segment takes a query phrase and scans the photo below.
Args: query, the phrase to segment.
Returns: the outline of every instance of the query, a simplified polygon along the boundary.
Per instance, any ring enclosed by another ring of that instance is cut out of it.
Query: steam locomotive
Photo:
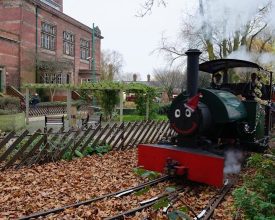
[[[165,172],[168,168],[178,175],[185,175],[189,180],[205,183],[219,187],[223,185],[224,177],[224,169],[225,159],[224,150],[226,146],[242,147],[251,150],[263,151],[268,145],[269,135],[271,127],[271,114],[269,106],[265,106],[260,104],[254,100],[241,99],[237,97],[239,84],[228,84],[228,74],[230,69],[238,67],[250,68],[270,74],[270,83],[267,87],[269,92],[267,99],[271,100],[271,93],[272,73],[265,70],[255,63],[242,60],[228,59],[223,59],[205,62],[199,65],[199,57],[201,53],[199,50],[191,49],[186,52],[187,58],[187,90],[175,98],[172,103],[168,115],[170,125],[177,135],[171,139],[171,142],[167,144],[140,144],[138,147],[138,165],[142,166],[146,169],[161,172]],[[213,75],[218,72],[223,72],[223,88],[217,89],[198,88],[198,76],[199,70]]]

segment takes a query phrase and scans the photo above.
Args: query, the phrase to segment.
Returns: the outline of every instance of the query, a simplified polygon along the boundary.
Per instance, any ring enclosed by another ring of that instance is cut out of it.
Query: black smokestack
[[[196,49],[190,49],[184,54],[186,54],[188,58],[187,59],[187,93],[189,97],[192,97],[197,94],[198,86],[198,80],[199,62],[199,57],[201,53],[202,52]]]

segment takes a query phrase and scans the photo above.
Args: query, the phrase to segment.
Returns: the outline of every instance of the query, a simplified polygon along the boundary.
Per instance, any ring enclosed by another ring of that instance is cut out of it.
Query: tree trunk
[[[214,60],[216,57],[214,53],[214,49],[212,41],[211,43],[210,40],[206,40],[207,50],[209,58],[209,60]]]
[[[233,50],[234,51],[238,50],[240,41],[239,42],[240,34],[239,32],[236,32],[234,37]]]
[[[227,41],[228,40],[224,39],[222,45],[222,55],[223,57],[221,58],[225,58],[227,55]]]
[[[53,100],[55,93],[55,89],[50,89],[50,92],[51,96],[50,101],[53,102]]]

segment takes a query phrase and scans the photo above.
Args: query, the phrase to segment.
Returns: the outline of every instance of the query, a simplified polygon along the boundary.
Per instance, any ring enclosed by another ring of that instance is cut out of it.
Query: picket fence
[[[174,131],[170,129],[169,122],[165,121],[144,121],[142,122],[114,123],[108,123],[95,127],[92,125],[86,129],[71,130],[65,131],[61,129],[57,132],[54,133],[52,128],[45,132],[45,131],[38,130],[30,135],[28,130],[25,130],[18,135],[14,132],[11,132],[2,138],[0,142],[0,170],[4,170],[9,168],[13,168],[17,169],[23,167],[27,167],[38,164],[57,161],[64,158],[73,157],[79,152],[84,155],[87,148],[94,149],[100,146],[107,146],[113,150],[124,150],[136,147],[139,143],[156,143],[173,135],[174,135]]]

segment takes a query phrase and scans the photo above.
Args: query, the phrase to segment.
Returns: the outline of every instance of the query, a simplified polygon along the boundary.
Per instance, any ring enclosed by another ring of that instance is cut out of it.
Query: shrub
[[[65,106],[63,107],[67,106],[67,103],[65,102],[57,101],[55,102],[41,102],[36,105],[39,106],[44,107],[48,107]],[[76,101],[72,101],[72,105],[73,105],[78,107],[86,103],[82,100],[78,100]]]
[[[167,115],[169,109],[171,105],[172,104],[164,104],[159,106],[158,114],[163,115]]]
[[[100,106],[102,109],[104,116],[105,119],[111,119],[115,110],[116,105],[119,103],[119,92],[114,90],[103,90],[101,91],[97,91],[95,94]]]
[[[1,112],[3,113],[2,114],[6,111],[7,112],[9,111],[15,113],[21,112],[20,105],[20,99],[19,99],[15,97],[7,96],[2,96],[4,97],[0,97],[0,109],[2,110],[6,110]]]
[[[145,116],[146,114],[146,105],[149,97],[149,119],[153,119],[157,117],[156,116],[158,112],[159,107],[157,103],[155,101],[156,93],[153,91],[146,95],[141,92],[136,92],[136,100],[135,98],[136,107],[138,114],[141,115]]]
[[[249,159],[247,165],[256,171],[253,176],[248,176],[248,175],[244,177],[244,185],[241,187],[236,189],[233,193],[235,200],[235,205],[238,209],[240,208],[248,219],[274,219],[275,207],[275,171],[274,173],[275,166],[275,162],[270,158],[266,158],[262,155],[258,154],[253,154]]]

